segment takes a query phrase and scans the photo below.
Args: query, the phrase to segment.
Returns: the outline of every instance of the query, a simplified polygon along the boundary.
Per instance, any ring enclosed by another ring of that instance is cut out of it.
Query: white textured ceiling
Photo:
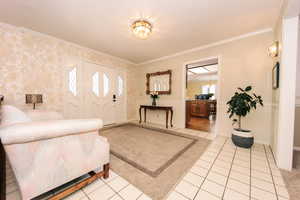
[[[157,58],[240,35],[262,29],[273,27],[278,18],[281,2],[281,0],[0,0],[0,22],[3,22],[27,28],[69,41],[84,46],[138,63]],[[134,37],[129,28],[131,23],[141,17],[147,18],[153,24],[154,28],[153,32],[147,40],[142,40]]]

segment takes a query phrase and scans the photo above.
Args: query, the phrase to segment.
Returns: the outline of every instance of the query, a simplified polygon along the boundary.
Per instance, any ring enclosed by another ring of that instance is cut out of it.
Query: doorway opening
[[[192,129],[211,133],[215,133],[216,121],[217,110],[218,72],[218,58],[210,59],[204,61],[194,62],[186,65],[186,119],[185,128]]]

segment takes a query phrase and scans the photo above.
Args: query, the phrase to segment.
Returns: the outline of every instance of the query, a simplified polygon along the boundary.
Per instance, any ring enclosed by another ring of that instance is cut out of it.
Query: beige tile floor
[[[232,143],[230,139],[222,137],[217,137],[186,175],[183,178],[169,195],[167,199],[170,200],[231,200],[285,200],[289,199],[289,195],[280,172],[276,166],[271,150],[268,146],[256,144],[250,149],[237,148]]]
[[[202,133],[188,129],[179,129],[173,128],[173,130],[184,132],[188,134],[195,135],[213,140],[209,147],[190,170],[183,177],[166,198],[168,200],[264,200],[286,200],[290,198],[280,172],[276,166],[271,150],[268,146],[256,144],[250,149],[244,149],[235,147],[229,138],[223,137],[216,137],[212,134]],[[110,178],[106,180],[100,179],[66,198],[68,200],[149,200],[150,198],[140,190],[112,171],[111,170]],[[12,171],[8,167],[7,185],[8,191],[7,200],[19,200],[20,198]]]

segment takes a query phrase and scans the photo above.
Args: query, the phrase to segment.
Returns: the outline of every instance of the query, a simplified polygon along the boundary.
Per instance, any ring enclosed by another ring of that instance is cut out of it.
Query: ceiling
[[[2,0],[0,3],[0,22],[8,23],[51,35],[65,40],[125,59],[135,63],[139,63],[169,55],[243,34],[267,28],[273,27],[278,17],[282,0],[126,0],[39,0]],[[149,20],[154,26],[153,32],[148,39],[142,40],[135,37],[130,30],[130,26],[132,22],[142,17]]]
[[[197,67],[193,67],[188,69],[188,75],[194,75],[205,74],[216,73],[218,70],[218,66],[217,64],[215,65],[201,66]]]

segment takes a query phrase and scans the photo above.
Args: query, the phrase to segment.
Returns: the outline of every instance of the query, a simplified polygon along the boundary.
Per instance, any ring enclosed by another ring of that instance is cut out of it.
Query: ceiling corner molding
[[[86,50],[102,56],[106,56],[111,58],[122,62],[125,63],[133,65],[137,65],[137,64],[130,61],[126,59],[125,59],[115,56],[92,49],[85,46],[82,46],[78,44],[68,41],[43,33],[30,29],[23,27],[18,27],[8,24],[4,24],[6,25],[17,28],[19,31],[24,32],[28,32],[37,35],[41,35],[39,36],[45,37],[56,40],[63,42],[77,48],[84,49]]]
[[[219,41],[209,44],[201,46],[187,50],[183,51],[173,54],[154,59],[139,63],[136,64],[138,65],[142,65],[149,64],[155,62],[164,60],[176,57],[182,55],[190,53],[197,51],[206,49],[217,46],[232,42],[238,40],[262,34],[270,32],[273,32],[273,28],[268,28],[260,30],[253,32],[248,33],[238,36],[234,37]]]

